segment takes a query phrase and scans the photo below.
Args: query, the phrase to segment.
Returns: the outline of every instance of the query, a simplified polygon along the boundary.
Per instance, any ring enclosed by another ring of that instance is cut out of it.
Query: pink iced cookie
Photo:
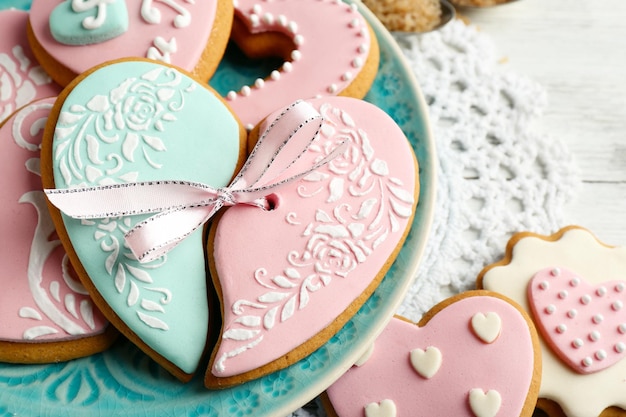
[[[60,88],[44,71],[34,58],[26,38],[26,30],[28,18],[28,12],[16,10],[2,10],[0,16],[0,122],[6,119],[16,110],[34,100],[47,97],[54,97],[60,92]]]
[[[320,134],[297,163],[320,160],[339,143],[345,141],[347,149],[343,155],[301,179],[277,189],[273,197],[274,207],[269,211],[242,205],[227,209],[211,231],[208,254],[213,278],[220,297],[223,313],[223,325],[220,340],[213,354],[210,367],[205,380],[208,386],[227,386],[283,368],[302,358],[324,343],[350,318],[373,291],[393,261],[407,234],[418,198],[418,173],[415,157],[405,136],[392,119],[377,107],[362,100],[344,97],[331,97],[307,101],[324,117]],[[274,120],[280,112],[275,112],[266,119]],[[264,122],[259,131],[264,131],[269,123]]]
[[[115,333],[92,303],[87,293],[75,276],[60,242],[56,237],[54,226],[49,215],[45,197],[41,187],[39,150],[42,130],[55,98],[38,100],[21,109],[0,128],[0,164],[2,168],[1,185],[3,192],[0,201],[2,241],[0,282],[2,286],[0,301],[0,361],[17,362],[49,362],[66,360],[104,350],[114,339]]]
[[[129,57],[149,58],[175,65],[192,73],[204,82],[208,81],[219,63],[229,38],[233,15],[232,0],[205,0],[201,1],[185,0],[98,0],[87,3],[76,0],[34,0],[31,7],[28,36],[34,53],[53,78],[62,85],[67,85],[74,77],[90,68],[108,61]]]
[[[339,95],[360,98],[364,97],[375,77],[379,59],[379,53],[377,41],[367,22],[357,9],[356,5],[334,0],[235,0],[235,18],[232,37],[245,53],[252,57],[265,56],[279,56],[286,62],[265,79],[257,79],[253,85],[242,87],[239,92],[230,92],[227,96],[230,105],[249,129],[278,107],[287,105],[298,99]]]
[[[612,365],[623,358],[626,352],[626,317],[623,310],[626,299],[626,281],[607,282],[594,286],[586,282],[584,278],[565,268],[552,267],[539,271],[529,283],[529,301],[535,321],[543,336],[557,354],[575,371],[583,374],[600,371]]]
[[[531,416],[534,410],[541,366],[536,333],[528,316],[508,301],[492,293],[475,291],[459,295],[436,306],[416,325],[396,318],[391,321],[376,341],[369,357],[365,358],[363,363],[353,367],[326,390],[331,415],[342,417],[419,417],[444,416],[467,417],[492,417]]]

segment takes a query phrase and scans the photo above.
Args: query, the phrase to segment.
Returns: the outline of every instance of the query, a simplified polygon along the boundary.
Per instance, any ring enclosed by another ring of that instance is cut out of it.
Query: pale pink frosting
[[[399,417],[417,417],[448,416],[462,417],[495,416],[520,416],[530,389],[533,378],[533,369],[536,365],[532,337],[527,323],[518,310],[503,300],[495,297],[481,295],[460,298],[440,311],[423,327],[394,318],[375,342],[371,356],[360,367],[354,366],[326,390],[338,417],[363,417],[366,405],[388,401],[392,401]],[[476,336],[471,319],[478,313],[500,317],[500,333],[493,342],[488,343]],[[412,363],[411,352],[417,349],[427,351],[436,349],[439,353],[438,361],[426,356]],[[490,413],[487,399],[481,397],[490,391],[492,396],[499,396],[501,401],[499,406],[492,404],[495,414]],[[478,400],[470,400],[471,390],[477,390]]]
[[[626,298],[626,281],[609,281],[596,285],[591,285],[581,276],[568,269],[555,267],[540,270],[529,283],[528,298],[535,321],[546,341],[561,358],[575,371],[583,374],[600,371],[614,364],[626,355],[626,320],[624,313]]]
[[[51,79],[38,64],[34,58],[26,38],[26,29],[28,18],[28,12],[17,10],[2,10],[0,14],[0,26],[2,33],[0,37],[0,122],[6,119],[12,112],[36,99],[55,96],[60,92],[61,88],[55,83]]]
[[[255,85],[243,87],[238,93],[231,92],[227,96],[230,105],[246,126],[254,126],[269,113],[279,106],[284,106],[298,99],[325,96],[339,95],[358,75],[366,61],[371,47],[371,39],[366,21],[354,6],[335,0],[274,0],[270,1],[248,0],[235,0],[235,14],[246,24],[252,33],[278,32],[292,39],[296,46],[290,60],[264,80],[260,79]]]
[[[247,206],[237,206],[227,209],[218,222],[212,254],[223,296],[224,315],[222,340],[211,371],[217,376],[232,376],[252,370],[286,354],[325,328],[359,296],[388,262],[410,222],[416,197],[416,167],[412,150],[402,131],[382,110],[364,101],[345,97],[310,100],[326,119],[322,127],[320,136],[299,163],[322,157],[337,143],[344,140],[350,144],[346,153],[323,168],[276,191],[276,208],[270,212]],[[268,120],[274,120],[276,113],[269,116]]]
[[[55,98],[50,98],[35,102],[24,108],[6,122],[0,131],[0,165],[2,172],[0,179],[0,201],[2,240],[0,284],[2,286],[0,308],[0,340],[19,341],[63,340],[103,332],[107,322],[95,308],[80,283],[68,275],[68,263],[60,242],[56,236],[47,208],[39,171],[39,148],[43,128]]]
[[[56,61],[77,75],[94,66],[107,61],[127,57],[147,57],[148,50],[155,46],[154,41],[158,36],[169,42],[175,39],[176,52],[170,54],[169,59],[159,59],[189,71],[193,70],[200,58],[210,36],[217,9],[218,0],[189,2],[182,0],[175,0],[174,3],[190,14],[189,26],[179,27],[174,26],[174,19],[182,13],[162,2],[154,1],[151,5],[161,12],[161,21],[157,24],[148,22],[142,16],[141,9],[146,0],[126,0],[129,22],[127,31],[120,36],[101,43],[81,46],[64,45],[56,41],[50,32],[49,17],[52,11],[61,2],[48,0],[34,0],[30,12],[30,22],[37,41]]]

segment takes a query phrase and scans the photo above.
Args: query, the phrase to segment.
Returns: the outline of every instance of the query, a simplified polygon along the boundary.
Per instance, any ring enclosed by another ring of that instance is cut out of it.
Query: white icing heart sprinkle
[[[437,373],[441,366],[442,362],[442,355],[440,350],[434,346],[430,346],[425,350],[419,349],[415,349],[410,352],[410,361],[415,371],[424,378],[429,379],[433,377]]]
[[[500,316],[496,312],[491,312],[486,314],[480,313],[476,313],[471,320],[471,325],[474,332],[477,337],[486,343],[493,343],[498,337],[500,335],[502,324]]]
[[[395,404],[392,400],[386,399],[378,403],[371,403],[365,406],[365,417],[396,417],[397,413]]]
[[[500,393],[495,390],[490,390],[485,393],[482,389],[478,388],[470,390],[469,397],[470,408],[476,417],[495,417],[500,409],[502,401]]]

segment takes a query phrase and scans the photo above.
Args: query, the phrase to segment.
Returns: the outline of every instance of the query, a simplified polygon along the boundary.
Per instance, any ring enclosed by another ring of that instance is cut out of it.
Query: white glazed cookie
[[[623,358],[626,339],[626,318],[623,307],[626,272],[626,247],[609,247],[600,242],[588,230],[574,226],[563,229],[549,237],[530,233],[518,233],[510,240],[503,260],[484,269],[478,277],[478,287],[498,292],[519,302],[532,317],[540,331],[543,360],[543,372],[538,405],[551,416],[586,417],[594,416],[613,417],[626,415],[626,386],[624,382],[626,362]]]

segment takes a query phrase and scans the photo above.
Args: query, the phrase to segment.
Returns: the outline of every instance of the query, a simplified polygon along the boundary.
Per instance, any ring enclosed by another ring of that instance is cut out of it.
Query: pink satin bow
[[[309,174],[344,152],[346,144],[341,143],[324,158],[301,168],[297,163],[301,156],[309,147],[318,134],[323,121],[322,117],[309,103],[298,101],[285,109],[267,128],[260,136],[258,141],[241,170],[228,187],[215,188],[205,184],[176,180],[152,181],[66,189],[48,189],[44,190],[52,204],[70,217],[80,219],[94,219],[153,213],[158,213],[139,223],[126,233],[125,238],[130,249],[140,262],[145,263],[156,259],[165,254],[206,222],[222,207],[243,204],[251,205],[264,209],[271,208],[267,198],[279,187]]]

